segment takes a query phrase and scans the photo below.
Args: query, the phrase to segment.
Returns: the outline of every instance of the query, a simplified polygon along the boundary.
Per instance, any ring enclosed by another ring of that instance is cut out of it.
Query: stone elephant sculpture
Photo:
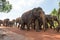
[[[36,18],[37,20],[41,19],[43,23],[44,29],[45,31],[45,15],[42,9],[43,8],[37,7],[39,8],[35,8],[26,12],[23,14],[22,13],[21,20],[21,27],[23,30],[26,24],[27,26],[27,30],[31,29],[30,28],[30,23],[31,25],[33,21],[35,23]],[[38,30],[35,31],[39,31],[39,30],[39,27],[37,26],[34,28],[38,29]],[[39,23],[39,22],[38,21],[38,23]]]

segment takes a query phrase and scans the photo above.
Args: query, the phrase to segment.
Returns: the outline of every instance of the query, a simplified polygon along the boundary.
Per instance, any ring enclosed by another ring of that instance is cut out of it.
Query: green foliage
[[[6,0],[1,0],[4,2],[6,2]]]
[[[51,13],[51,15],[56,16],[57,16],[57,9],[56,11],[55,7]]]
[[[8,1],[5,5],[4,9],[3,7],[3,12],[10,12],[11,8],[12,10],[12,6],[11,3],[10,5]]]
[[[59,4],[59,9],[57,11],[55,8],[52,10],[51,15],[59,17],[60,15],[60,1]]]
[[[59,5],[58,14],[58,18],[60,21],[60,3],[59,1]]]
[[[0,11],[1,12],[10,12],[11,8],[12,10],[12,5],[8,2],[10,1],[2,0],[1,0],[2,2],[2,8],[0,10],[2,9],[2,11]]]
[[[51,15],[56,16],[57,16],[60,21],[60,1],[59,3],[59,9],[57,10],[54,8],[51,13]],[[58,23],[54,21],[54,25],[55,27],[59,24]]]
[[[60,21],[60,7],[58,10],[58,18]]]
[[[55,29],[58,25],[58,24],[55,20],[54,23]]]
[[[58,18],[58,11],[54,8],[52,12],[51,13],[52,16],[57,16]],[[58,24],[55,20],[54,22],[54,26],[57,27],[58,25]]]

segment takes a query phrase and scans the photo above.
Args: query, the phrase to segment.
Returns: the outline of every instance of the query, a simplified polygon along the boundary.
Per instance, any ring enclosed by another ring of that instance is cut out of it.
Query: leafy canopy
[[[12,8],[12,6],[9,2],[9,1],[4,0],[0,0],[0,12],[10,12],[10,11]]]

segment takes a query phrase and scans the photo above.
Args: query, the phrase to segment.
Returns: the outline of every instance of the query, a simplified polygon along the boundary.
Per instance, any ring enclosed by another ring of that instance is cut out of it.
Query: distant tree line
[[[58,10],[55,8],[52,10],[51,15],[56,16],[57,16],[60,21],[60,3],[59,1],[59,6]]]

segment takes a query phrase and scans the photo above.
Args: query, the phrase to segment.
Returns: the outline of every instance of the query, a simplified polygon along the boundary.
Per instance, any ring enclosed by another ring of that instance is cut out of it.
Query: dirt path
[[[16,32],[11,31],[11,28],[1,27],[0,28],[0,40],[32,40],[32,39],[23,35],[15,33]],[[12,28],[13,30],[15,29],[13,28]]]
[[[16,39],[14,39],[15,40],[17,39],[17,40],[19,40],[20,37],[20,40],[60,40],[60,33],[57,33],[56,31],[52,30],[51,29],[47,30],[46,32],[42,31],[41,32],[37,32],[33,30],[27,31],[26,30],[24,31],[16,28],[5,28],[4,27],[0,29],[2,29],[7,31],[8,30],[8,32],[10,31],[11,32],[12,32],[11,35],[14,35],[13,38],[16,38]],[[17,35],[22,35],[22,36],[17,36]],[[18,34],[16,35],[16,34]],[[8,33],[9,34],[9,33]],[[16,37],[15,37],[16,36]],[[22,38],[21,38],[22,37]]]

